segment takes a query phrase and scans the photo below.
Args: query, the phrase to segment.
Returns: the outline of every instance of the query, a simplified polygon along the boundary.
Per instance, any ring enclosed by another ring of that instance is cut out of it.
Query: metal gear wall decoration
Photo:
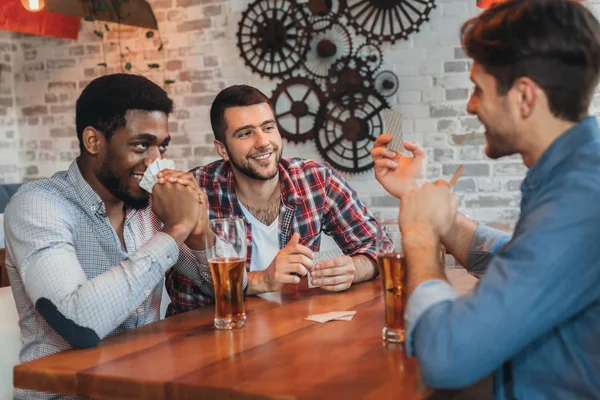
[[[366,62],[366,65],[370,71],[374,72],[378,70],[381,66],[383,62],[383,57],[382,52],[380,46],[376,43],[365,43],[358,47],[356,52],[356,56]]]
[[[340,17],[340,9],[339,0],[297,0],[299,5],[304,8],[305,13],[308,15],[308,25],[302,27],[305,29],[310,29],[316,32],[323,30],[328,29],[331,23],[335,22]]]
[[[237,34],[237,43],[241,56],[244,60],[246,65],[261,76],[270,78],[287,76],[303,62],[310,41],[311,31],[302,29],[300,25],[302,20],[306,25],[308,17],[303,9],[296,4],[294,0],[257,0],[250,4],[248,8],[242,15]]]
[[[374,81],[374,86],[377,91],[384,97],[390,97],[396,93],[398,89],[399,85],[399,81],[397,76],[392,71],[386,70],[380,72],[375,76]]]
[[[372,144],[379,135],[383,133],[383,122],[380,113],[384,108],[389,108],[387,101],[378,93],[371,89],[360,89],[352,92],[341,94],[344,100],[332,98],[325,104],[319,116],[323,119],[323,125],[316,136],[315,141],[318,151],[324,159],[337,169],[345,172],[354,173],[365,171],[374,167],[370,152]]]
[[[327,18],[316,22],[314,26],[319,27],[323,24],[328,26],[328,28],[315,30],[304,63],[304,67],[306,71],[316,78],[324,79],[328,77],[330,68],[336,61],[343,60],[347,60],[352,54],[352,39],[348,30],[341,24]]]
[[[388,41],[393,43],[400,39],[408,39],[409,34],[419,30],[419,26],[424,22],[428,21],[430,12],[435,6],[434,0],[340,0],[340,7],[347,16],[349,22],[356,30],[360,34],[373,41]]]
[[[370,151],[375,138],[383,133],[382,110],[390,107],[386,99],[394,95],[399,88],[399,79],[391,70],[379,71],[383,63],[382,42],[395,42],[401,39],[408,39],[429,17],[431,10],[436,7],[435,0],[254,0],[242,14],[237,35],[237,44],[245,64],[254,72],[269,79],[284,78],[272,93],[271,100],[281,135],[286,140],[297,143],[313,140],[321,156],[335,168],[346,173],[360,173],[373,167]],[[357,35],[365,39],[356,50],[352,44]]]
[[[296,143],[304,142],[313,138],[320,127],[321,121],[319,114],[326,100],[327,99],[317,83],[307,78],[303,77],[295,77],[284,81],[277,86],[271,97],[271,101],[280,132],[283,138]]]

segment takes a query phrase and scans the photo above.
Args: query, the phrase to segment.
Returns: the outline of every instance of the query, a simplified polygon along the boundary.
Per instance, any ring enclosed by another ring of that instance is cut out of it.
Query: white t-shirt
[[[251,225],[252,237],[252,253],[250,267],[250,271],[257,271],[266,270],[279,251],[279,220],[278,216],[269,226],[267,226],[255,218],[244,206],[240,201],[239,203],[241,208],[246,218]]]

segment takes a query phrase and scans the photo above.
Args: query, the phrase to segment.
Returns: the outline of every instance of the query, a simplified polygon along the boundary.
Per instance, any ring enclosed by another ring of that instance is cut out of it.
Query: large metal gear
[[[373,76],[365,60],[353,56],[349,60],[341,59],[334,63],[330,69],[329,74],[329,78],[326,84],[327,90],[327,94],[335,101],[345,101],[349,98],[341,95],[351,93],[364,89],[368,89],[373,87]]]
[[[271,78],[287,76],[304,61],[311,38],[311,32],[302,30],[302,26],[306,26],[308,18],[303,8],[298,6],[295,0],[255,0],[242,15],[237,35],[238,40],[237,44],[246,65],[261,76]]]
[[[356,53],[356,57],[363,59],[366,62],[367,66],[372,73],[376,72],[381,66],[383,62],[383,55],[381,49],[379,45],[371,42],[372,43],[365,43],[358,47]]]
[[[316,30],[315,30],[304,62],[304,66],[308,73],[317,78],[326,79],[329,75],[329,71],[334,63],[341,60],[345,63],[352,54],[352,39],[348,30],[341,24],[326,18],[316,22],[315,23]],[[319,29],[321,25],[327,25],[328,29]]]
[[[317,149],[325,160],[338,170],[351,173],[358,173],[371,169],[374,163],[370,155],[370,151],[376,138],[383,133],[383,124],[381,111],[389,106],[386,100],[376,91],[367,89],[360,89],[354,92],[342,94],[345,99],[330,99],[324,106],[318,117],[323,118],[321,128],[315,138]]]
[[[432,9],[436,7],[435,0],[340,0],[340,8],[347,16],[349,22],[356,30],[358,34],[363,35],[370,41],[385,41],[393,43],[398,40],[407,39],[411,33],[419,30],[419,26],[424,22],[429,20],[429,15]]]
[[[295,143],[304,142],[313,138],[320,127],[322,120],[319,116],[325,102],[326,98],[319,85],[310,79],[303,77],[295,77],[286,80],[279,84],[273,92],[271,98],[271,103],[273,107],[280,134],[284,138]]]
[[[329,28],[333,22],[337,21],[340,15],[340,7],[339,0],[296,0],[300,7],[303,7],[305,12],[308,16],[307,25],[302,25],[303,21],[299,21],[303,29],[310,29],[314,32],[317,32],[321,30],[329,29]]]

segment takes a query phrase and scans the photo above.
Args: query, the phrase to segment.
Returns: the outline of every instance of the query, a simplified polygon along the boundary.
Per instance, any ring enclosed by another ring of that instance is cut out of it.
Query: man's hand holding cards
[[[356,268],[351,257],[344,255],[339,249],[326,252],[319,252],[314,254],[314,262],[313,269],[309,271],[308,280],[309,287],[319,287],[325,290],[332,291],[342,291],[348,289],[354,281]]]

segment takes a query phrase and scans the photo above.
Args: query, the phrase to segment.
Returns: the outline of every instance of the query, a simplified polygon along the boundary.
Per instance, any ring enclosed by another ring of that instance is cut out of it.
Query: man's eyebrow
[[[234,131],[233,134],[234,135],[243,130],[250,129],[256,128],[255,127],[255,126],[250,124],[248,125],[246,125],[239,128]]]

